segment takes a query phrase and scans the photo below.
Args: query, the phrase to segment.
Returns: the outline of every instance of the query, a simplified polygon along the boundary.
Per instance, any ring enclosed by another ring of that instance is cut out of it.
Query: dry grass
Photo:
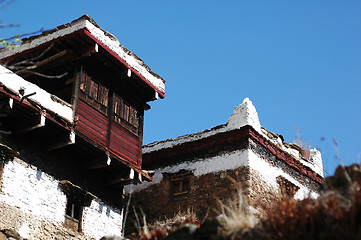
[[[217,219],[221,226],[221,235],[226,236],[232,236],[236,234],[240,231],[244,232],[248,231],[253,228],[256,222],[257,222],[257,218],[250,207],[243,195],[241,191],[239,191],[237,196],[233,199],[229,199],[225,204],[219,200],[218,201],[220,205],[221,210]]]
[[[223,203],[219,201],[221,209],[217,218],[218,223],[210,228],[206,224],[200,225],[200,221],[196,220],[194,214],[189,213],[185,214],[178,214],[173,218],[163,222],[159,222],[151,226],[145,224],[146,227],[142,230],[141,235],[142,239],[163,239],[170,233],[175,231],[187,223],[196,224],[199,228],[193,235],[189,235],[186,239],[198,239],[196,240],[209,239],[217,240],[226,239],[246,239],[250,240],[257,239],[267,239],[271,240],[275,239],[316,240],[332,239],[336,240],[357,239],[361,239],[361,169],[359,165],[354,165],[350,167],[340,167],[336,170],[335,177],[326,178],[323,190],[317,199],[307,198],[301,201],[290,198],[275,199],[268,201],[266,206],[257,206],[263,208],[263,215],[262,219],[257,221],[257,215],[252,213],[251,209],[241,193],[234,200]],[[214,228],[220,229],[220,231],[213,231]]]
[[[139,235],[140,239],[147,240],[153,240],[162,239],[166,237],[171,233],[177,230],[186,224],[195,224],[198,228],[201,222],[197,220],[197,219],[194,213],[192,213],[189,209],[186,213],[180,212],[177,213],[173,218],[169,218],[163,221],[158,221],[152,224],[147,224],[146,221],[144,214],[143,217],[143,225],[139,230]]]
[[[266,210],[266,218],[259,223],[247,236],[241,233],[238,235],[238,239],[274,239],[315,239],[319,240],[328,239],[361,239],[361,175],[360,166],[354,165],[346,169],[342,166],[336,171],[337,175],[327,180],[328,184],[328,190],[322,192],[318,199],[314,199],[308,198],[301,201],[298,201],[291,198],[287,198],[279,200],[275,200],[273,206]],[[337,188],[330,188],[332,182]]]

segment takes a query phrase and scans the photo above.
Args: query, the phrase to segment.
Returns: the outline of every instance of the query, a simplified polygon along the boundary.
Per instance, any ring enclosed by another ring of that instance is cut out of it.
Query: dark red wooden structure
[[[159,79],[164,86],[164,80],[154,73],[133,53],[121,46],[116,50],[93,32],[101,31],[105,37],[111,39],[115,38],[97,26],[95,22],[86,15],[79,19],[23,41],[23,45],[29,47],[20,51],[15,51],[11,54],[6,54],[7,50],[3,50],[3,55],[0,54],[0,63],[6,66],[15,66],[25,64],[23,68],[14,72],[25,80],[35,84],[53,95],[58,101],[71,106],[73,113],[73,121],[68,121],[58,116],[56,112],[51,112],[46,114],[47,127],[53,132],[60,132],[47,137],[59,141],[63,139],[65,134],[75,134],[76,139],[74,144],[58,144],[48,149],[62,149],[75,159],[82,162],[84,169],[93,170],[98,170],[105,179],[104,185],[123,184],[129,180],[129,170],[132,169],[144,177],[150,179],[149,174],[141,169],[142,161],[141,147],[142,147],[144,112],[150,108],[147,102],[164,97],[164,88],[160,88],[154,83],[154,79]],[[4,96],[15,99],[19,107],[29,106],[29,122],[32,122],[30,115],[39,115],[30,101],[21,99],[1,88]],[[122,49],[128,60],[118,53],[119,49]],[[42,131],[40,138],[51,133],[48,131]],[[14,130],[16,126],[9,121],[10,128]],[[79,24],[84,27],[74,28]],[[18,114],[14,118],[20,116],[20,107]],[[44,146],[51,143],[45,141]],[[39,44],[30,45],[35,42]]]

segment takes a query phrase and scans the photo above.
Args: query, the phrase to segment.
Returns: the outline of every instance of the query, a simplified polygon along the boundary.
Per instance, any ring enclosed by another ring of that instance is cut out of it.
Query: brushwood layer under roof
[[[109,53],[115,57],[134,73],[138,76],[155,90],[162,99],[165,93],[165,80],[155,73],[138,57],[132,52],[120,44],[118,40],[113,35],[99,27],[92,18],[87,15],[85,15],[75,20],[70,23],[59,26],[51,30],[45,31],[38,35],[23,39],[23,43],[11,49],[3,50],[0,55],[0,59],[5,59],[22,53],[29,50],[34,49],[42,45],[68,35],[70,35],[80,30],[87,30],[87,34],[100,45],[104,47]]]

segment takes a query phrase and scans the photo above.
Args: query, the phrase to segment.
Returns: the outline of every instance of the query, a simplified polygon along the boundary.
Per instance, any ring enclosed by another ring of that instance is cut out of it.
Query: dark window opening
[[[81,229],[83,206],[78,202],[74,200],[76,199],[72,199],[68,197],[66,209],[65,222],[65,226],[75,231],[81,232],[82,229]]]
[[[83,190],[79,187],[66,180],[59,181],[61,187],[67,198],[66,208],[65,211],[65,215],[64,226],[74,231],[81,232],[82,230],[82,223],[83,207],[90,207],[91,202],[94,198],[94,196],[87,192]]]
[[[125,123],[127,129],[136,134],[137,134],[139,121],[138,115],[136,109],[127,103],[121,98],[118,95],[114,94],[113,110],[114,116],[113,115],[113,120],[118,123]]]
[[[181,201],[186,200],[188,199],[191,188],[190,180],[193,175],[192,172],[184,170],[179,171],[179,172],[171,174],[166,174],[169,180],[170,184],[170,194],[171,198],[169,198],[173,201]]]
[[[101,84],[97,82],[89,76],[87,74],[83,73],[81,78],[80,87],[80,98],[85,101],[93,107],[99,111],[106,115],[108,111],[108,107],[109,91],[106,87]]]
[[[295,193],[299,190],[299,187],[292,183],[284,177],[283,176],[279,176],[275,179],[277,179],[277,183],[279,184],[279,192],[281,197],[294,197]]]
[[[0,160],[0,192],[2,192],[2,185],[3,179],[2,178],[4,166],[4,160]]]

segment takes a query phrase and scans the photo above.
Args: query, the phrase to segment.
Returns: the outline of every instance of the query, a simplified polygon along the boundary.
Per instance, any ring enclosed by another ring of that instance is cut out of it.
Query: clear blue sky
[[[339,151],[345,164],[360,162],[361,141],[361,1],[344,0],[336,1],[255,1],[175,1],[123,0],[103,1],[81,0],[73,1],[17,0],[6,8],[0,10],[0,18],[4,24],[17,23],[22,26],[15,28],[0,29],[0,38],[6,38],[16,33],[23,33],[36,31],[42,28],[50,29],[73,20],[88,13],[102,28],[114,34],[122,44],[134,52],[146,62],[152,69],[166,80],[166,98],[150,104],[153,108],[146,113],[144,143],[148,143],[204,130],[226,122],[234,107],[240,104],[245,97],[249,97],[253,102],[258,112],[262,126],[273,132],[282,134],[288,142],[292,142],[296,135],[296,125],[299,129],[300,136],[322,151],[325,170],[332,174],[339,163],[332,139],[336,139]]]

